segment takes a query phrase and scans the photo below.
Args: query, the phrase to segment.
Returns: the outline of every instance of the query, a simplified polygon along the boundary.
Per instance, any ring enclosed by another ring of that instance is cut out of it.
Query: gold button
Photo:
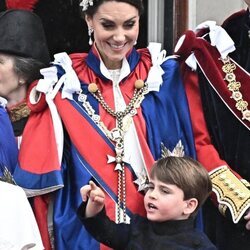
[[[237,197],[240,193],[240,190],[238,189],[237,188],[234,192],[234,193]]]
[[[136,80],[135,83],[135,88],[138,89],[142,89],[140,88],[144,87],[144,81],[140,79],[138,80]]]
[[[97,85],[95,84],[97,83],[90,83],[88,86],[88,91],[92,93],[95,93],[98,89]]]
[[[225,187],[226,186],[229,186],[231,184],[231,180],[230,179],[226,179],[224,182]]]
[[[226,179],[226,175],[225,174],[221,174],[219,177],[220,180],[222,181]]]
[[[241,193],[239,196],[240,201],[241,200],[245,199],[246,195],[245,193]]]
[[[229,185],[229,190],[233,191],[235,189],[236,185],[233,183]]]

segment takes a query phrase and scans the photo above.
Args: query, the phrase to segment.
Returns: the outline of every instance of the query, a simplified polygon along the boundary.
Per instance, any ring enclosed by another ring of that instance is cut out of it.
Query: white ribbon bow
[[[210,31],[209,34],[210,39],[211,43],[212,46],[216,46],[216,47],[220,53],[222,58],[224,59],[230,53],[235,50],[234,42],[225,30],[220,26],[216,25],[216,22],[214,21],[207,21],[200,24],[196,27],[196,31],[205,28],[209,28]]]
[[[58,81],[57,72],[57,68],[54,66],[52,67],[45,68],[40,70],[41,75],[43,75],[43,79],[40,79],[36,87],[36,90],[43,93],[47,96],[50,96],[51,99],[55,99],[54,98],[57,92],[54,90],[54,86]],[[58,88],[59,87],[55,88],[58,89]]]
[[[216,21],[205,21],[197,26],[194,31],[197,31],[205,28],[209,28],[210,31],[209,34],[211,45],[216,47],[220,54],[222,58],[226,58],[228,54],[234,51],[235,49],[234,42],[224,29],[220,26],[216,25]],[[192,53],[186,61],[186,64],[190,66],[193,70],[197,69],[196,59],[194,55]]]
[[[60,116],[59,115],[56,107],[53,100],[56,94],[60,88],[63,82],[62,76],[58,82],[57,72],[57,68],[55,66],[53,67],[45,68],[40,70],[40,73],[43,75],[44,79],[40,79],[36,87],[36,90],[45,94],[45,98],[47,103],[50,110],[51,115],[53,124],[54,131],[56,142],[58,155],[59,165],[62,162],[63,148],[64,139],[63,128]],[[34,100],[32,100],[32,96],[30,96],[30,101],[34,104]],[[58,83],[55,85],[56,81]]]
[[[161,44],[159,43],[149,43],[148,49],[151,55],[152,63],[152,65],[149,71],[147,80],[148,88],[149,91],[156,91],[158,92],[163,82],[162,76],[164,73],[163,68],[162,70],[161,65],[166,59],[166,52],[165,50],[161,51]]]
[[[81,90],[80,83],[80,82],[73,68],[72,67],[72,62],[69,56],[64,52],[53,55],[55,59],[53,64],[57,64],[61,66],[65,70],[65,74],[61,77],[64,77],[63,80],[64,83],[62,91],[62,98],[67,98],[71,100],[73,99],[72,94]]]

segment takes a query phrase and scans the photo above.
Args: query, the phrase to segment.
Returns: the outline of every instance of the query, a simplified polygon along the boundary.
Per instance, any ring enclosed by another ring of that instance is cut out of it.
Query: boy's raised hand
[[[92,181],[90,181],[88,185],[83,186],[80,190],[81,196],[83,201],[85,202],[87,201],[88,202],[86,207],[85,216],[86,218],[95,216],[97,214],[103,209],[104,205],[105,195],[101,188],[100,188]]]

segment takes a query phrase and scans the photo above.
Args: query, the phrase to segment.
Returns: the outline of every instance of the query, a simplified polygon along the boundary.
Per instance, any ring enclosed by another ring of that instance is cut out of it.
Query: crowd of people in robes
[[[187,30],[176,44],[173,56],[167,56],[160,43],[149,43],[147,48],[136,48],[140,30],[140,19],[144,13],[143,0],[81,0],[79,10],[86,24],[88,36],[85,46],[89,48],[89,52],[75,51],[60,51],[59,44],[55,54],[48,49],[48,41],[41,17],[45,15],[40,7],[40,15],[34,13],[31,8],[39,1],[27,1],[26,9],[17,9],[13,1],[4,1],[8,10],[0,13],[0,193],[4,192],[5,206],[0,206],[1,215],[11,213],[8,228],[17,225],[12,235],[0,233],[0,249],[54,249],[58,250],[79,249],[110,249],[90,234],[79,218],[77,211],[82,202],[80,189],[90,183],[91,188],[105,193],[105,211],[109,218],[119,224],[129,224],[138,214],[141,218],[149,215],[143,204],[152,184],[151,170],[157,160],[172,157],[189,157],[198,160],[205,168],[212,182],[213,192],[207,200],[195,223],[196,230],[203,230],[213,244],[208,243],[208,249],[231,250],[242,248],[247,249],[250,244],[250,167],[249,156],[250,142],[249,133],[250,117],[248,88],[250,23],[248,8],[232,15],[220,27],[213,21],[202,22],[195,31]],[[25,225],[25,234],[20,234],[19,229]],[[157,211],[156,206],[150,204],[150,211]],[[185,246],[189,249],[200,249],[196,246]],[[13,208],[20,209],[13,217]],[[140,243],[136,249],[143,249]],[[244,0],[249,7],[250,1]]]

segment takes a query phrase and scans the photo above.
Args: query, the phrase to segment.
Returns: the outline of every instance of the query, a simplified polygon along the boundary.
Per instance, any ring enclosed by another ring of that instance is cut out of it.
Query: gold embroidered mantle
[[[239,180],[227,166],[223,166],[210,173],[210,177],[212,181],[213,186],[213,190],[216,194],[219,202],[220,203],[219,208],[221,213],[225,215],[225,212],[227,208],[230,210],[234,224],[238,222],[250,206],[250,190],[248,189],[249,183],[244,180]]]

